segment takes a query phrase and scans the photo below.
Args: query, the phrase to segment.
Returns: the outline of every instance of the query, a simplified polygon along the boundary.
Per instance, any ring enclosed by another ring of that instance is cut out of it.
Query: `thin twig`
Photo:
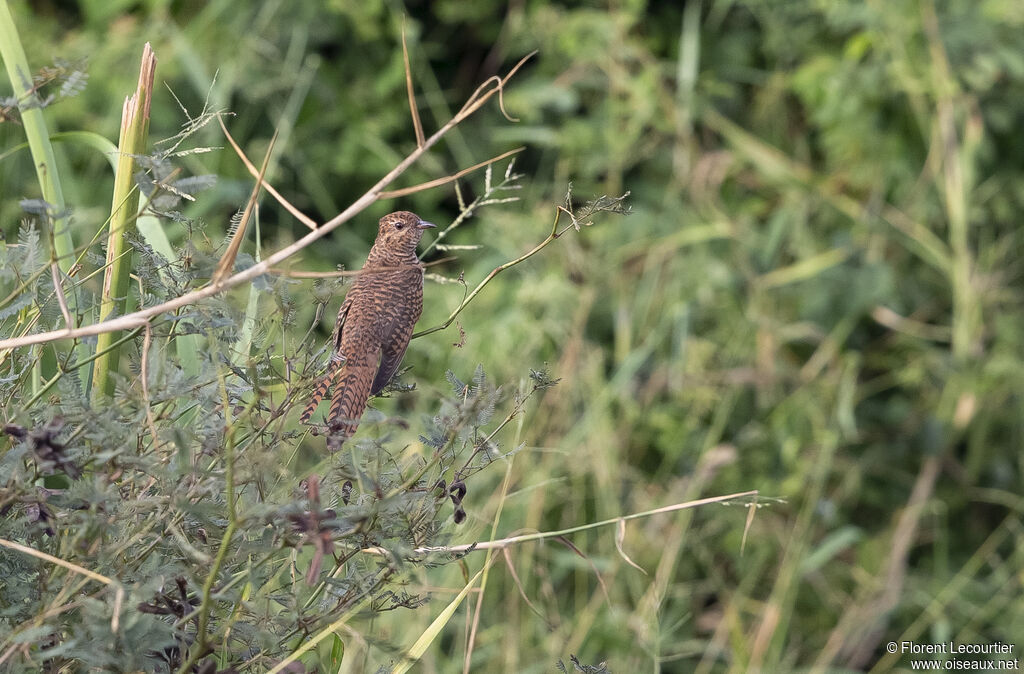
[[[52,261],[50,266],[54,287],[54,291],[67,327],[71,328],[73,325],[72,319],[61,282],[59,269],[56,261]]]
[[[466,220],[474,215],[477,209],[486,204],[506,202],[510,199],[492,199],[491,195],[500,190],[509,190],[518,189],[519,185],[513,185],[522,175],[513,173],[514,159],[507,164],[503,181],[497,185],[492,185],[492,172],[493,164],[487,166],[484,176],[484,191],[475,197],[472,202],[467,205],[464,200],[458,181],[454,185],[454,190],[459,206],[459,215],[445,228],[437,233],[431,242],[424,248],[419,257],[423,260],[434,248],[441,249],[443,245],[449,251],[453,247],[442,243],[452,231],[461,226]]]
[[[450,326],[462,311],[491,280],[503,271],[528,259],[545,248],[561,234],[557,229],[560,210],[556,210],[556,215],[552,232],[541,242],[532,249],[520,257],[495,267],[470,293],[466,295],[460,304],[449,316],[445,321],[440,324],[413,334],[411,338],[417,338],[445,329]],[[4,344],[0,342],[0,348]]]
[[[265,154],[256,183],[251,192],[250,197],[240,218],[227,248],[219,261],[211,279],[211,284],[216,285],[229,277],[234,268],[235,262],[246,232],[248,224],[256,210],[260,192],[278,134],[277,130],[275,130]]]
[[[271,268],[314,243],[362,211],[379,199],[384,187],[390,184],[422,156],[452,129],[484,105],[494,94],[498,93],[509,80],[535,52],[531,52],[516,64],[496,87],[481,95],[473,94],[476,98],[466,105],[449,121],[425,141],[424,145],[413,150],[397,165],[346,209],[320,227],[258,263],[226,279],[221,283],[208,285],[163,303],[122,316],[97,323],[73,329],[56,330],[0,340],[0,351],[33,344],[46,343],[62,339],[77,338],[143,326],[151,318],[218,294],[266,273]]]
[[[511,150],[445,177],[429,181],[413,186],[389,191],[381,192],[380,198],[394,198],[414,193],[449,183],[480,168],[497,162],[505,158],[518,153],[524,150],[526,146],[521,146]]]
[[[542,250],[552,242],[560,237],[570,229],[580,230],[582,226],[588,226],[592,223],[586,218],[603,211],[621,213],[628,213],[628,209],[622,209],[621,204],[624,199],[629,196],[629,191],[620,197],[609,199],[603,196],[594,202],[589,203],[585,215],[579,216],[570,209],[560,205],[556,207],[555,215],[550,234],[532,249],[518,258],[502,264],[492,270],[471,292],[466,295],[460,304],[442,324],[414,333],[411,338],[421,337],[444,329],[450,326],[455,319],[491,280],[501,272],[528,259]],[[565,212],[572,222],[561,229],[558,228],[560,214]],[[440,233],[438,239],[445,234],[446,230]]]
[[[216,116],[223,132],[234,150],[252,176],[258,179],[263,188],[270,194],[291,214],[311,230],[317,229],[317,223],[311,218],[303,213],[280,194],[276,189],[260,176],[260,171],[250,161],[228,131],[220,115]]]
[[[414,89],[410,63],[405,33],[404,18],[403,16],[402,39],[403,56],[406,84],[408,97],[413,124],[417,143],[417,147],[422,147],[425,141],[423,129],[415,99]]]
[[[363,273],[369,273],[400,270],[405,268],[399,267],[375,267],[366,269],[352,270],[316,271],[296,270],[290,270],[282,268],[273,268],[268,271],[276,275],[294,278],[318,279],[325,278],[353,277]],[[425,267],[430,267],[449,262],[456,259],[453,255],[442,258],[425,263],[420,263]]]
[[[141,378],[144,406],[145,404],[147,422],[151,434],[153,438],[154,449],[158,448],[160,443],[152,411],[149,392],[148,381],[148,360],[152,337],[151,325],[147,321],[145,328],[142,352],[141,357]]]
[[[34,549],[5,539],[0,539],[0,546],[6,547],[43,560],[62,567],[74,572],[85,576],[93,580],[109,585],[116,585],[117,581],[73,563]]]

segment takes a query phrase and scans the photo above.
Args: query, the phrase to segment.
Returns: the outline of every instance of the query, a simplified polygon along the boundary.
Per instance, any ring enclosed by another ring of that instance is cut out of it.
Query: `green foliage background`
[[[503,95],[511,124],[492,103],[402,178],[403,186],[432,179],[523,144],[521,201],[482,208],[453,241],[478,246],[431,270],[472,283],[543,239],[569,182],[580,199],[631,191],[632,216],[602,219],[498,277],[460,317],[458,327],[414,340],[405,361],[417,391],[377,402],[379,409],[407,420],[412,443],[449,389],[446,369],[468,380],[478,363],[508,391],[545,362],[560,385],[537,393],[511,427],[506,449],[523,444],[521,452],[473,476],[466,499],[467,523],[441,525],[452,544],[487,539],[500,506],[496,534],[560,529],[692,499],[755,489],[763,496],[743,544],[746,508],[712,506],[633,521],[626,528],[620,556],[613,527],[571,536],[572,548],[553,542],[516,545],[490,572],[470,661],[475,671],[549,671],[572,654],[615,671],[889,671],[909,667],[909,656],[885,654],[887,641],[1001,643],[1024,649],[1024,452],[1024,315],[1021,298],[1024,191],[1024,13],[1016,0],[681,2],[299,2],[48,1],[11,4],[32,65],[87,60],[87,88],[45,110],[53,130],[88,129],[116,141],[121,99],[134,88],[141,43],[150,40],[159,59],[151,136],[170,137],[186,119],[168,87],[192,116],[204,107],[235,113],[226,123],[251,158],[259,160],[275,128],[281,132],[268,180],[318,222],[334,216],[415,146],[405,91],[400,38],[404,15],[418,97],[428,134],[446,121],[479,84],[536,48],[540,52]],[[409,589],[434,596],[428,607],[395,610],[353,623],[344,641],[369,669],[394,662],[466,581],[457,564],[416,571]],[[459,213],[454,191],[449,186],[380,204],[302,255],[293,268],[324,270],[361,265],[381,214],[404,207],[440,224]],[[201,237],[172,222],[167,231],[175,245],[205,236],[217,244],[252,186],[232,151],[182,157],[187,172],[220,177],[185,213],[203,226]],[[104,156],[66,143],[58,146],[66,198],[80,232],[95,233],[108,213],[112,178]],[[0,160],[0,225],[9,243],[17,239],[21,197],[39,197],[27,152]],[[269,334],[304,333],[314,319],[311,282],[287,286],[288,307],[261,299],[261,325]],[[425,671],[461,670],[477,600],[473,594],[424,657]],[[265,197],[260,222],[264,254],[294,240],[304,228]],[[422,328],[441,322],[462,298],[462,286],[428,282]],[[38,529],[22,529],[15,512],[0,524],[0,536],[49,545]],[[11,392],[2,413],[4,424],[43,418]],[[0,123],[0,153],[23,141],[17,124]],[[83,624],[109,621],[109,605],[81,607]],[[193,138],[197,146],[226,145],[212,125]],[[340,291],[315,335],[325,341]],[[482,552],[464,559],[469,576],[481,568]],[[481,189],[480,175],[461,181],[468,194]],[[500,494],[506,466],[511,491]],[[223,301],[243,306],[244,292]]]

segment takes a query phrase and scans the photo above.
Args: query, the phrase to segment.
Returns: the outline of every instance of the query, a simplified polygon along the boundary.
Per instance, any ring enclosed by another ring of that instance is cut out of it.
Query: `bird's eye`
[[[396,230],[402,230],[404,227],[404,223],[400,221],[394,224],[394,226]]]

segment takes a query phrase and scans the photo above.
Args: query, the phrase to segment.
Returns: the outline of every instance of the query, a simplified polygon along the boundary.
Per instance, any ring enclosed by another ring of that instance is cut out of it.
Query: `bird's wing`
[[[376,395],[387,385],[397,370],[401,362],[410,341],[415,321],[399,321],[383,344],[380,364],[373,382],[370,395]]]
[[[334,355],[340,354],[342,334],[345,321],[352,302],[351,292],[340,307],[337,319],[332,338],[334,346]]]

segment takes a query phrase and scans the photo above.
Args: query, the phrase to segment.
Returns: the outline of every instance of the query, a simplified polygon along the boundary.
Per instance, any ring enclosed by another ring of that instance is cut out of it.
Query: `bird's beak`
[[[437,226],[432,223],[421,220],[415,225],[420,229],[434,228]]]

